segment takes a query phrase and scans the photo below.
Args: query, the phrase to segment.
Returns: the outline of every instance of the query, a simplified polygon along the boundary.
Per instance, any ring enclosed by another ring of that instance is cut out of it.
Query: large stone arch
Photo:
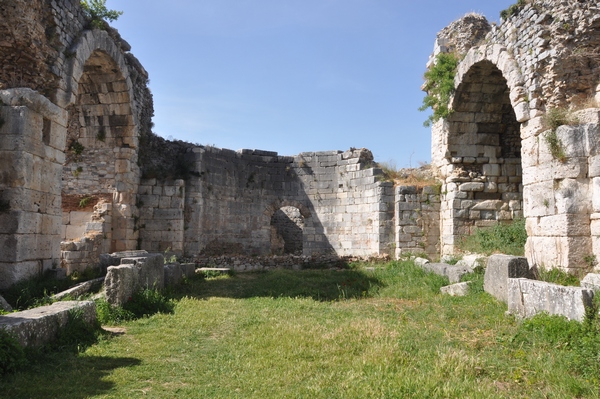
[[[529,107],[522,77],[517,64],[504,47],[497,45],[472,48],[458,66],[455,81],[455,93],[450,103],[451,115],[434,126],[434,142],[432,158],[445,180],[445,199],[442,204],[442,254],[453,253],[458,242],[463,236],[471,234],[475,229],[523,217],[522,192],[521,139],[521,123],[529,120]]]
[[[117,251],[136,249],[138,235],[135,223],[135,201],[139,180],[139,168],[137,164],[139,137],[137,116],[135,110],[132,81],[122,50],[104,30],[85,30],[72,48],[72,56],[66,69],[64,94],[56,98],[69,113],[67,139],[64,146],[67,157],[63,171],[63,198],[70,196],[108,197],[112,210],[100,232],[104,233],[106,250]]]

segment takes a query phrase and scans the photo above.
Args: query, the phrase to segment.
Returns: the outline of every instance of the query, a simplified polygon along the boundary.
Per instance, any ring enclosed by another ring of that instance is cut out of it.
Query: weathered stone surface
[[[469,290],[470,282],[461,282],[463,283],[458,283],[447,286],[441,287],[440,290],[442,294],[446,294],[452,296],[464,296],[468,294]]]
[[[179,284],[182,282],[184,275],[183,276],[181,265],[178,263],[171,263],[164,266],[164,282],[165,286],[174,286]]]
[[[503,302],[508,302],[508,278],[526,278],[530,276],[530,270],[527,258],[523,257],[518,257],[506,255],[493,255],[488,258],[484,279],[484,290],[497,299]]]
[[[56,294],[51,297],[57,300],[61,300],[67,297],[76,298],[86,294],[93,290],[99,289],[102,285],[104,281],[104,276],[99,278],[80,283],[73,287],[69,289]]]
[[[0,309],[5,311],[8,312],[12,312],[13,309],[11,305],[0,295]]]
[[[461,266],[457,264],[458,265],[448,266],[446,270],[446,274],[449,279],[450,283],[458,283],[464,275],[468,274],[473,272],[473,268],[469,266]]]
[[[600,291],[600,274],[593,273],[589,273],[582,279],[580,283],[581,287],[595,291]],[[600,293],[597,294],[600,295]]]
[[[147,257],[123,258],[121,266],[108,266],[107,273],[104,284],[105,288],[104,290],[107,301],[113,305],[120,306],[131,298],[134,293],[142,289],[155,289],[160,290],[164,288],[164,281],[165,277],[164,268],[164,259],[162,254],[148,254]]]
[[[83,319],[88,323],[96,323],[96,306],[94,302],[88,301],[76,302],[78,301],[61,301],[48,306],[44,306],[20,312],[13,313],[6,315],[0,317],[0,327],[14,334],[22,346],[33,347],[40,347],[52,341],[57,335],[60,328],[64,327],[68,320],[68,313],[76,309],[81,312]]]
[[[416,257],[413,261],[417,266],[422,266],[431,262],[428,259]]]
[[[520,278],[516,279],[510,278],[508,281],[508,311],[513,314],[519,317],[526,318],[532,317],[542,312],[545,312],[551,315],[558,315],[563,316],[570,320],[584,321],[586,311],[586,307],[591,307],[594,294],[592,290],[579,287],[568,287],[539,281]]]

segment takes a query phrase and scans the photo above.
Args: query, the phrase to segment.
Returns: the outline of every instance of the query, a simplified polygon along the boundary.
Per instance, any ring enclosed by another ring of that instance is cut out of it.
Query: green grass
[[[600,348],[595,322],[575,324],[556,318],[521,324],[505,314],[506,307],[479,290],[463,298],[441,296],[439,289],[448,279],[426,273],[409,262],[390,262],[371,271],[361,267],[344,270],[275,271],[189,280],[180,293],[173,295],[174,313],[162,313],[121,324],[126,334],[105,338],[77,354],[71,352],[56,354],[22,372],[4,377],[0,382],[0,396],[10,398],[388,398],[599,398],[597,369],[581,367],[582,360],[598,360]],[[572,347],[564,342],[578,343]]]
[[[509,255],[524,256],[524,247],[527,239],[527,235],[525,227],[525,219],[517,219],[509,223],[498,224],[490,228],[481,228],[476,230],[472,235],[464,237],[458,246],[461,251],[491,255],[494,253],[501,253]]]

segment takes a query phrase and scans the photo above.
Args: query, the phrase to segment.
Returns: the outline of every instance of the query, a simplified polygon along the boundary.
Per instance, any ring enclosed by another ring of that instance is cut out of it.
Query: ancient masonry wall
[[[407,254],[425,254],[434,259],[440,254],[439,244],[440,240],[440,209],[441,199],[440,186],[427,186],[419,189],[415,186],[397,186],[395,190],[395,254],[398,259]]]
[[[137,244],[137,236],[134,226],[135,200],[139,178],[137,163],[139,138],[151,133],[152,99],[147,87],[147,73],[130,52],[130,46],[108,25],[105,30],[91,29],[78,0],[14,0],[0,4],[0,33],[4,32],[0,54],[0,115],[1,156],[0,181],[0,199],[3,222],[0,228],[0,288],[26,277],[35,275],[60,263],[62,229],[61,196],[72,193],[109,194],[113,196],[112,220],[110,228],[110,250],[133,249]],[[82,146],[72,146],[76,142]]]
[[[393,244],[393,194],[391,184],[379,181],[380,170],[372,168],[372,154],[366,150],[303,153],[295,157],[282,157],[273,152],[254,150],[231,151],[209,147],[190,147],[186,155],[187,163],[193,166],[186,184],[172,189],[169,197],[173,200],[183,194],[186,203],[181,207],[174,207],[164,198],[170,219],[161,221],[150,213],[148,207],[158,201],[159,192],[165,193],[165,183],[156,182],[150,195],[149,184],[143,184],[139,197],[142,204],[139,222],[143,246],[157,231],[183,231],[183,248],[179,247],[176,240],[152,240],[154,247],[165,249],[169,246],[190,255],[202,252],[209,254],[247,254],[264,255],[272,253],[277,245],[271,227],[273,215],[283,207],[295,207],[303,217],[302,252],[309,255],[322,254],[369,256],[389,253]],[[174,224],[179,214],[183,214],[182,223]]]

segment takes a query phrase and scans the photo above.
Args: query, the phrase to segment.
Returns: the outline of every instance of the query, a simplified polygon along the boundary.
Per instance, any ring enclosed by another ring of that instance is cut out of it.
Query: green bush
[[[454,80],[459,60],[456,55],[449,53],[439,53],[436,57],[436,61],[432,67],[424,73],[425,82],[424,89],[427,93],[419,110],[424,111],[431,107],[434,113],[424,122],[424,126],[430,126],[441,118],[445,118],[449,116],[451,112],[449,108],[449,104],[450,98],[454,92]]]
[[[107,0],[81,0],[80,4],[83,9],[91,20],[91,25],[96,28],[104,28],[103,20],[113,21],[117,20],[123,13],[122,11],[109,10],[105,4]]]
[[[26,356],[24,350],[15,337],[4,329],[0,329],[0,375],[15,372],[27,363]]]
[[[509,17],[518,14],[523,7],[527,4],[527,0],[518,0],[518,2],[510,6],[506,9],[501,11],[500,14],[501,18],[505,20]]]
[[[477,229],[473,235],[465,237],[459,244],[459,249],[469,252],[486,254],[499,253],[520,256],[524,256],[524,247],[527,239],[527,235],[525,227],[525,219],[514,219],[511,223],[503,224],[498,224],[493,227]]]

